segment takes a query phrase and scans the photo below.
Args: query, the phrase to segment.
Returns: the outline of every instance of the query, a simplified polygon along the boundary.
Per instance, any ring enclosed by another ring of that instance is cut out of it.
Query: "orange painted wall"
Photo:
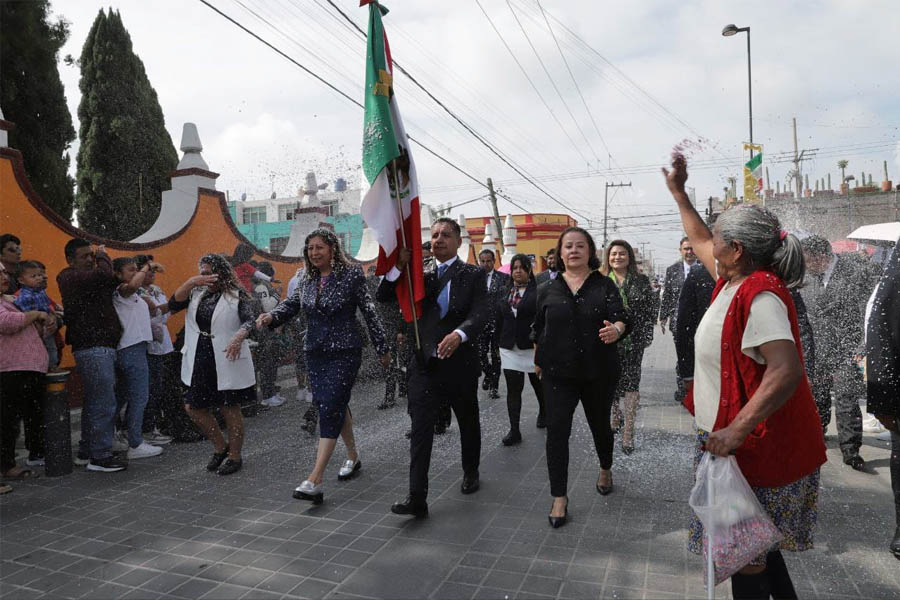
[[[148,253],[165,266],[166,272],[157,275],[156,283],[170,296],[183,281],[197,273],[197,260],[204,254],[211,252],[231,253],[239,242],[249,243],[236,229],[229,216],[223,193],[212,190],[200,190],[198,203],[192,219],[181,231],[165,240],[143,244],[136,244],[100,238],[83,232],[57,216],[39,198],[25,176],[20,152],[9,148],[0,148],[0,233],[13,233],[22,240],[22,258],[39,260],[47,266],[49,279],[48,294],[59,302],[60,296],[55,277],[66,265],[63,249],[67,241],[74,237],[83,237],[97,244],[105,244],[112,258]],[[254,258],[269,261],[275,267],[277,279],[281,280],[286,288],[288,281],[302,264],[302,259],[281,257],[259,251]],[[183,314],[177,314],[168,323],[173,338],[183,325]],[[63,368],[75,366],[68,346],[60,364]]]

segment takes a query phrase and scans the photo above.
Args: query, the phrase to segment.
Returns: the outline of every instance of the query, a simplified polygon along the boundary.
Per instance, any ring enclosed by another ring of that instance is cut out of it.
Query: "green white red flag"
[[[361,0],[360,6],[369,5],[369,21],[368,25],[363,146],[363,171],[371,187],[362,201],[361,214],[367,225],[374,233],[379,245],[379,252],[376,274],[383,276],[395,266],[404,235],[412,254],[409,271],[404,271],[396,287],[399,304],[407,322],[412,321],[410,290],[407,277],[412,276],[413,298],[416,304],[416,314],[421,316],[421,302],[425,294],[421,239],[420,210],[415,167],[393,89],[393,67],[388,40],[383,28],[382,17],[388,11],[375,0]],[[397,191],[394,187],[391,163],[397,160],[397,172],[400,184],[398,209]]]

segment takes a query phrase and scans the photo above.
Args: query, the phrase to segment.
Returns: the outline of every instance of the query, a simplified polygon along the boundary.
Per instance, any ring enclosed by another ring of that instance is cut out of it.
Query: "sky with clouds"
[[[894,0],[792,2],[695,0],[615,2],[592,0],[462,0],[453,2],[392,0],[384,22],[395,59],[440,100],[548,193],[535,189],[476,140],[401,73],[396,75],[395,88],[408,133],[479,180],[489,178],[520,207],[532,212],[568,212],[595,231],[602,231],[604,183],[632,182],[632,187],[609,190],[610,236],[647,243],[661,261],[672,262],[681,232],[658,171],[677,142],[693,141],[691,181],[699,200],[721,193],[730,176],[740,176],[742,144],[748,138],[746,34],[726,38],[719,33],[728,22],[751,27],[754,141],[764,145],[772,185],[785,179],[793,164],[777,161],[793,151],[791,117],[797,117],[799,148],[818,149],[803,167],[812,182],[830,172],[836,187],[839,158],[850,160],[850,173],[870,172],[880,182],[885,159],[896,184],[900,178],[900,86],[896,74],[900,5]],[[71,38],[61,54],[77,56],[100,8],[118,9],[158,96],[174,143],[178,146],[183,122],[197,123],[209,168],[221,174],[217,188],[253,199],[296,193],[309,169],[318,172],[320,181],[359,178],[362,111],[197,0],[81,0],[65,3],[56,0],[54,9],[71,23]],[[326,0],[208,0],[214,5],[353,97],[362,99],[366,45]],[[455,204],[483,196],[484,188],[414,145],[423,203]],[[77,120],[79,69],[59,64],[72,117]],[[363,29],[368,13],[354,0],[333,0]],[[479,199],[451,211],[469,216],[488,215],[489,203]],[[523,211],[501,199],[500,213]]]

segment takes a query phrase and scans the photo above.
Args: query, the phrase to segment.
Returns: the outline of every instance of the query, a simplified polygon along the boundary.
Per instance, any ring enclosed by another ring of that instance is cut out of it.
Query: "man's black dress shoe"
[[[465,474],[461,486],[461,493],[466,494],[471,494],[477,491],[480,487],[479,474],[476,472],[471,474]]]
[[[546,428],[546,423],[545,416],[543,413],[539,413],[539,414],[536,420],[536,428],[537,428],[541,429]]]
[[[865,462],[862,457],[858,455],[849,456],[844,458],[843,462],[855,470],[860,471],[865,471]]]
[[[490,381],[489,379],[486,375],[484,379],[482,382],[482,390],[488,390],[490,386]]]
[[[508,433],[502,440],[502,444],[505,446],[510,446],[518,444],[522,441],[522,437],[520,431],[516,429],[511,429]]]
[[[404,501],[395,503],[391,506],[391,512],[400,515],[412,515],[418,518],[425,518],[428,514],[428,508],[427,504],[424,500],[408,495]]]
[[[889,547],[889,548],[895,557],[900,561],[900,525],[898,525],[896,529],[894,537]]]

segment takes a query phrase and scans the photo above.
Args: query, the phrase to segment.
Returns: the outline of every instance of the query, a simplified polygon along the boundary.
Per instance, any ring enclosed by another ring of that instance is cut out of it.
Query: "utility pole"
[[[607,181],[605,184],[604,209],[603,245],[605,249],[608,241],[608,189],[611,187],[631,187],[631,182],[626,184],[620,183],[616,184],[612,184]]]
[[[496,197],[491,178],[487,178],[487,183],[493,214],[497,236],[496,242],[499,250],[499,254],[503,254],[504,250],[502,236],[502,227],[499,215]]]
[[[794,157],[793,162],[795,167],[793,175],[795,184],[794,186],[795,198],[800,199],[803,194],[802,189],[804,185],[801,168],[803,161],[810,160],[819,149],[818,148],[808,149],[804,149],[798,152],[796,118],[792,118],[794,149]],[[810,154],[806,155],[808,151]]]

